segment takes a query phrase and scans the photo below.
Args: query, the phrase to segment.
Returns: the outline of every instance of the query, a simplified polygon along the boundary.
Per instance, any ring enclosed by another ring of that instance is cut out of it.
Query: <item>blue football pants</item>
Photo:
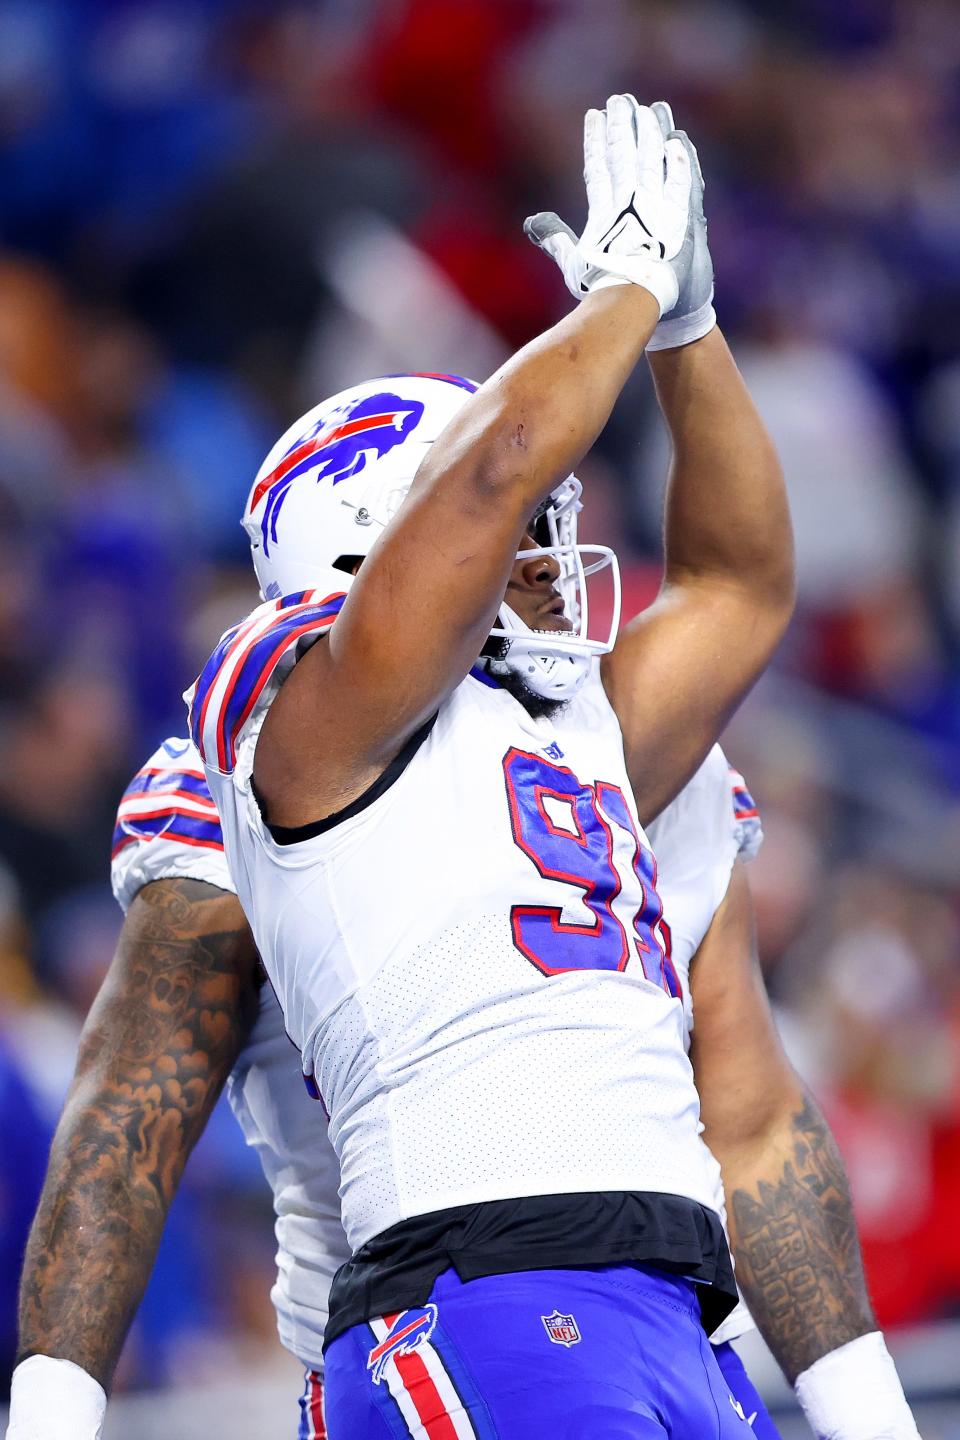
[[[427,1304],[356,1326],[333,1340],[326,1352],[325,1401],[329,1440],[546,1440],[749,1440],[776,1440],[777,1433],[732,1347],[722,1345],[719,1359],[702,1328],[695,1285],[648,1267],[611,1266],[602,1268],[517,1272],[462,1282],[451,1268],[438,1277]]]
[[[750,1425],[757,1440],[781,1440],[780,1435],[759,1394],[750,1380],[741,1358],[730,1342],[713,1347],[716,1360],[734,1398],[739,1404]]]

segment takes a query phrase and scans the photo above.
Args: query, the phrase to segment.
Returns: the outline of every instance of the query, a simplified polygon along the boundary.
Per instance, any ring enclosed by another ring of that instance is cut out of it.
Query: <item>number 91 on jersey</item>
[[[593,915],[593,923],[581,924],[563,920],[561,906],[513,905],[511,912],[513,940],[520,952],[547,976],[580,969],[624,970],[631,957],[630,938],[612,903],[626,888],[614,857],[614,829],[624,830],[632,843],[632,874],[628,886],[638,894],[632,937],[645,977],[679,999],[681,986],[670,958],[669,936],[656,887],[656,863],[652,852],[643,843],[622,790],[612,783],[584,784],[568,769],[535,754],[513,748],[504,756],[503,767],[514,841],[543,877],[580,890],[583,903]]]

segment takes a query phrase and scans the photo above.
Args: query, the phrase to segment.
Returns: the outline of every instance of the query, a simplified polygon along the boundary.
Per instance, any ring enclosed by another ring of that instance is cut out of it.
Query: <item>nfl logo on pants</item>
[[[574,1316],[570,1314],[562,1314],[555,1309],[551,1314],[540,1316],[548,1336],[552,1343],[569,1347],[580,1342],[582,1338]]]

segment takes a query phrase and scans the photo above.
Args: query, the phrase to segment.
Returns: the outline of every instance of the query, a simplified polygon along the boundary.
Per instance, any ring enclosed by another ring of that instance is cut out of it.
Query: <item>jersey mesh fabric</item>
[[[647,975],[633,936],[635,917],[653,904],[632,868],[643,839],[629,792],[620,733],[595,671],[585,690],[557,717],[535,721],[504,691],[468,676],[441,707],[434,727],[395,784],[366,808],[314,837],[284,847],[271,838],[250,791],[254,746],[276,686],[268,674],[257,683],[259,698],[239,730],[232,774],[207,764],[207,777],[223,820],[228,859],[289,1029],[324,1097],[340,1162],[344,1226],[353,1249],[399,1221],[445,1207],[525,1195],[625,1190],[670,1192],[710,1207],[713,1196],[697,1132],[698,1102],[682,1041],[681,1006]],[[617,870],[603,926],[584,901],[585,887],[564,877],[548,878],[513,832],[518,806],[537,823],[532,790],[513,798],[508,768],[515,755],[549,787],[572,787],[581,822],[593,826],[594,851]],[[512,902],[558,914],[560,940],[576,931],[595,947],[565,973],[550,973],[552,954],[540,961],[520,951],[510,930]],[[595,810],[600,784],[619,801],[621,819],[607,827]],[[608,940],[623,936],[623,971],[611,969]],[[211,694],[224,688],[214,674]]]
[[[755,831],[746,832],[737,818],[733,776],[722,749],[715,745],[691,780],[649,828],[649,835],[658,863],[658,887],[672,936],[672,960],[682,986],[687,1042],[694,1022],[689,976],[691,963],[728,889],[733,866],[749,842],[751,855],[760,844]]]
[[[763,840],[759,813],[741,775],[730,767],[720,746],[715,746],[684,789],[648,829],[659,864],[659,887],[673,940],[672,959],[683,989],[685,1044],[689,1047],[694,1024],[690,977],[691,963],[727,890],[734,861],[752,859]],[[756,1327],[743,1300],[710,1337],[714,1344],[723,1344]],[[714,1206],[727,1229],[725,1199],[720,1166],[704,1144],[714,1189]]]
[[[261,991],[260,1010],[252,1035],[227,1084],[228,1099],[247,1142],[256,1151],[272,1193],[276,1218],[277,1278],[271,1292],[281,1341],[307,1368],[323,1371],[322,1345],[327,1318],[330,1286],[336,1270],[351,1254],[340,1221],[339,1166],[327,1133],[327,1122],[321,1105],[309,1096],[303,1082],[299,1055],[285,1033],[282,1012],[269,984]]]
[[[686,1194],[691,1178],[681,1150],[675,1159],[674,1141],[687,1103],[684,1071],[675,1079],[676,1008],[663,1003],[660,1024],[650,1028],[651,987],[647,981],[587,972],[520,984],[505,916],[489,915],[464,923],[388,965],[355,998],[385,1059],[371,1076],[372,1102],[356,1089],[351,1107],[335,1106],[334,1144],[348,1158],[351,1146],[338,1117],[346,1107],[370,1130],[360,1158],[344,1170],[341,1189],[356,1246],[379,1229],[380,1202],[389,1189],[396,1194],[397,1218],[491,1198],[491,1178],[504,1195],[641,1188]],[[394,1184],[384,1186],[371,1162],[389,1154]],[[598,1182],[590,1155],[603,1155],[605,1183]],[[578,1077],[589,1076],[590,1102],[584,1103]],[[450,1091],[456,1087],[456,1116],[447,1121]],[[338,1030],[343,1022],[339,1011],[330,1026]],[[378,1088],[389,1083],[389,1105]],[[562,1031],[562,1060],[558,1058],[558,1036]]]

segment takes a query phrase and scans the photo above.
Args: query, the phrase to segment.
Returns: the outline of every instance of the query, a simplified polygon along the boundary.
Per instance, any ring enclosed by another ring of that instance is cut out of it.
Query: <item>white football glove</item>
[[[688,231],[692,178],[690,154],[679,136],[665,137],[655,113],[626,94],[609,98],[605,112],[587,111],[584,128],[584,174],[588,203],[588,221],[579,243],[573,231],[553,213],[542,212],[527,219],[524,228],[529,237],[557,263],[567,284],[577,298],[606,285],[628,283],[641,285],[656,297],[661,315],[673,310],[692,258],[692,245],[683,250]]]
[[[686,232],[675,266],[680,280],[677,304],[659,323],[645,349],[651,351],[681,346],[701,338],[717,324],[713,305],[714,275],[707,237],[707,225],[703,208],[703,178],[696,149],[685,132],[675,128],[671,108],[667,102],[657,101],[650,107],[658,120],[665,143],[678,139],[687,151],[691,172],[691,189]]]

